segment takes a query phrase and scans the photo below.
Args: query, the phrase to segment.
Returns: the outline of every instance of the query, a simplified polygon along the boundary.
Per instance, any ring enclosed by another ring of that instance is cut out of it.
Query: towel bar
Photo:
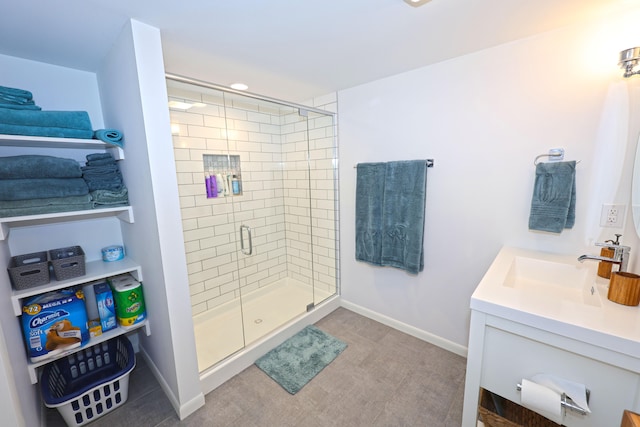
[[[426,167],[430,168],[433,167],[434,167],[434,159],[426,159]],[[357,168],[357,165],[354,165],[353,168]]]

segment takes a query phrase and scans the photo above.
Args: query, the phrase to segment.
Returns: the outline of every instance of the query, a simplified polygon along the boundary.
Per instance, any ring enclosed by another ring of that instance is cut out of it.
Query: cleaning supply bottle
[[[611,277],[612,268],[613,264],[607,261],[600,261],[598,265],[597,275],[604,278],[610,279]],[[614,249],[607,247],[602,247],[600,254],[601,256],[609,258],[613,258],[615,252]],[[621,234],[615,234],[616,240],[606,240],[605,243],[610,243],[614,245],[620,245],[619,239],[621,236]]]

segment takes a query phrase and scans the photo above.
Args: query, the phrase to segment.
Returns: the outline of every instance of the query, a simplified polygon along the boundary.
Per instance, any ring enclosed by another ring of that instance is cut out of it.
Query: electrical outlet
[[[626,211],[626,205],[616,204],[606,205],[606,204],[602,206],[600,226],[604,227],[619,228],[623,228],[625,209]]]

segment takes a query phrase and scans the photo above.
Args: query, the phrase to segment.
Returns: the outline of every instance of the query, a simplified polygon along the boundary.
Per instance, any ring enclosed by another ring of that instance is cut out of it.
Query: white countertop
[[[471,309],[595,345],[637,358],[640,358],[640,307],[620,305],[607,299],[608,286],[609,280],[596,276],[598,261],[588,260],[583,263],[577,261],[579,254],[567,256],[508,247],[504,247],[498,254],[473,294],[471,300]],[[563,289],[544,288],[528,289],[508,286],[504,285],[514,260],[520,257],[538,260],[570,265],[585,272],[588,291],[593,286],[594,294],[586,297],[590,304],[586,304],[579,298],[559,297]],[[600,251],[596,249],[593,254]]]

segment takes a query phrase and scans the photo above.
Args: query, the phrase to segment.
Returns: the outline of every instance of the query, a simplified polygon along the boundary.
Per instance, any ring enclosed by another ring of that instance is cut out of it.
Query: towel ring
[[[557,152],[559,153],[554,153],[542,154],[535,157],[533,164],[536,166],[538,165],[538,160],[542,157],[561,157],[561,159],[564,155],[564,152]]]

